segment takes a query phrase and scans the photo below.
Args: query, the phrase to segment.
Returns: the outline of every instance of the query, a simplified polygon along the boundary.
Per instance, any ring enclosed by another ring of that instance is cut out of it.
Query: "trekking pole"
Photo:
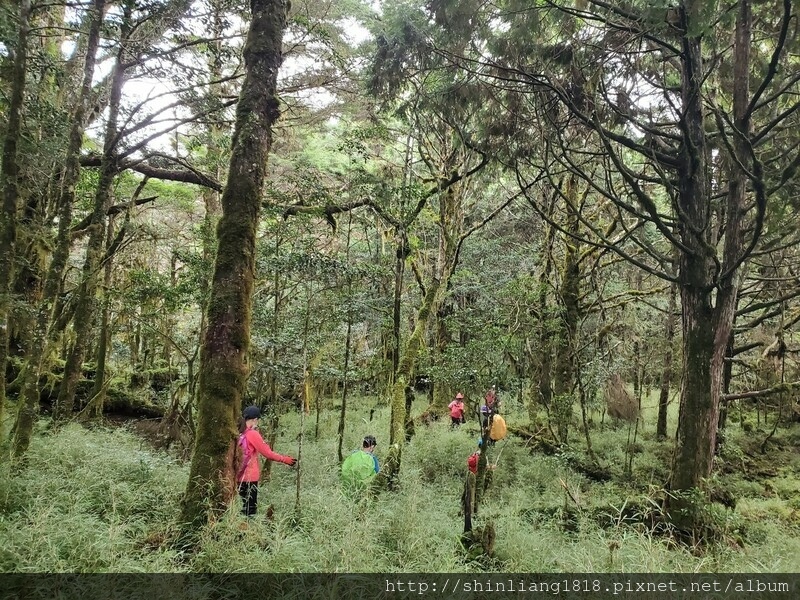
[[[508,441],[507,437],[503,442],[503,443],[497,455],[492,468],[496,468],[499,462],[500,457]]]
[[[308,350],[308,335],[310,315],[311,283],[310,281],[307,287],[306,310],[303,339],[303,379],[302,400],[300,408],[300,430],[298,438],[298,446],[296,472],[296,495],[295,508],[296,518],[299,519],[301,511],[301,502],[300,498],[301,486],[302,450],[303,446],[305,419],[306,407],[310,401],[309,397],[311,392],[310,375],[308,371],[308,360],[307,356]]]
[[[297,518],[299,519],[301,510],[300,496],[301,486],[302,451],[304,434],[305,408],[304,403],[301,407],[300,422],[300,432],[298,438],[298,446],[296,470],[296,493],[295,510]],[[305,403],[307,391],[308,391],[308,382],[305,380],[303,391],[304,396],[303,401]]]

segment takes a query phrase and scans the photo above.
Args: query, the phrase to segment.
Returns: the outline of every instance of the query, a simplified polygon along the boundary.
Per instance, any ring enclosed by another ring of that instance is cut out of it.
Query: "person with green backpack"
[[[377,444],[376,438],[372,435],[367,435],[363,440],[361,450],[356,451],[351,454],[343,461],[341,469],[341,479],[344,486],[349,489],[356,489],[365,488],[373,479],[380,470],[378,459],[373,453]]]

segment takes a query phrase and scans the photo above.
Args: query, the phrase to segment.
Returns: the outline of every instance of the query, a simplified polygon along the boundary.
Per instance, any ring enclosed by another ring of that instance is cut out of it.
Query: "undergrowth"
[[[522,439],[512,437],[488,449],[490,464],[497,465],[474,525],[493,523],[497,534],[492,561],[469,560],[460,542],[463,525],[460,503],[467,456],[476,448],[477,426],[471,422],[455,431],[443,422],[420,428],[404,450],[400,489],[370,498],[351,498],[340,491],[335,438],[339,415],[332,411],[321,414],[319,438],[314,440],[314,419],[307,419],[303,438],[300,503],[296,504],[296,471],[275,463],[270,481],[261,484],[259,515],[245,524],[235,505],[224,518],[202,530],[196,546],[188,551],[175,550],[176,520],[189,465],[154,450],[128,429],[68,425],[56,433],[40,428],[22,467],[12,473],[5,462],[0,473],[0,572],[473,572],[485,570],[509,572],[797,572],[800,568],[800,526],[796,447],[786,444],[781,460],[760,479],[761,459],[732,426],[713,486],[725,487],[737,501],[734,509],[710,503],[707,517],[723,535],[697,546],[676,543],[661,512],[664,454],[670,446],[644,431],[633,449],[619,443],[627,433],[606,426],[593,432],[594,451],[615,476],[606,483],[594,482],[574,470],[568,453],[552,456],[532,452]],[[356,411],[351,414],[345,447],[355,450],[362,436],[371,432],[379,438],[378,455],[385,457],[389,409],[377,408],[372,423]],[[298,415],[284,416],[275,450],[296,455],[300,430]],[[570,452],[582,453],[579,443]]]

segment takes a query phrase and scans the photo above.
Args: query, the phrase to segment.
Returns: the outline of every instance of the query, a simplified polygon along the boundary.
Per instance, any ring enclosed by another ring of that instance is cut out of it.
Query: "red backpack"
[[[237,480],[241,480],[241,479],[252,456],[252,449],[246,438],[245,432],[240,433],[238,440],[238,448],[241,452],[241,464],[237,472]]]

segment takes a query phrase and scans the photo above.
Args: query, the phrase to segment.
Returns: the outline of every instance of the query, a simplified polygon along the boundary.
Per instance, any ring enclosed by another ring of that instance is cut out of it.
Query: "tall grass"
[[[295,486],[297,471],[273,464],[271,480],[261,484],[259,515],[244,526],[237,507],[202,532],[196,547],[183,554],[170,545],[189,466],[151,448],[126,429],[66,427],[55,433],[40,431],[33,441],[25,466],[12,474],[6,465],[0,476],[0,572],[472,572],[486,570],[513,572],[684,572],[707,571],[750,572],[800,570],[797,465],[790,463],[765,485],[736,475],[724,476],[723,483],[736,491],[739,502],[735,510],[720,508],[717,516],[726,522],[731,536],[698,552],[653,533],[635,513],[655,509],[652,492],[663,474],[663,455],[670,442],[659,442],[646,430],[640,437],[631,475],[605,483],[592,482],[571,468],[568,455],[548,456],[532,453],[522,440],[513,437],[489,449],[491,463],[498,462],[475,524],[493,523],[497,534],[493,560],[470,560],[459,543],[464,521],[459,508],[467,458],[476,446],[477,425],[473,423],[453,431],[445,421],[421,428],[404,450],[399,490],[356,499],[341,492],[336,449],[337,413],[328,410],[321,415],[319,439],[314,439],[314,419],[306,419],[302,451],[300,505],[296,504]],[[351,413],[344,446],[354,450],[367,432],[378,436],[378,457],[385,456],[389,411],[379,406],[370,422],[365,411]],[[627,465],[625,431],[610,428],[594,433],[593,444],[602,461],[618,474]],[[283,417],[275,450],[296,455],[301,434],[298,415]],[[266,518],[268,504],[275,510],[272,521]],[[523,418],[511,409],[508,422]]]
[[[33,441],[23,469],[11,476],[6,465],[0,481],[0,552],[0,571],[60,572],[65,571],[171,571],[175,553],[166,550],[156,553],[147,551],[147,541],[151,535],[163,535],[174,516],[186,479],[187,469],[168,456],[151,451],[125,430],[87,430],[72,424],[54,435],[39,435]]]

